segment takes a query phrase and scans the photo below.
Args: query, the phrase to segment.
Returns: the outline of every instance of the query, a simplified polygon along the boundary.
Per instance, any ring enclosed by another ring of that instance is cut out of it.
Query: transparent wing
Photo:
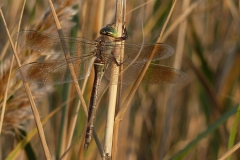
[[[148,69],[141,83],[146,84],[156,84],[163,83],[161,84],[172,83],[170,84],[180,83],[185,81],[188,79],[188,75],[185,73],[181,71],[167,66],[152,64],[150,64]],[[124,64],[122,78],[122,82],[118,81],[118,83],[126,84],[130,84],[136,81],[136,80],[140,74],[142,69],[144,65],[143,63],[135,63],[128,67],[128,64]],[[111,68],[116,67],[117,67],[113,62],[111,65],[110,63],[106,71],[105,76],[111,81],[110,79],[111,75]],[[116,76],[119,76],[119,74],[113,74],[114,78]]]
[[[47,61],[40,63],[35,62],[24,65],[21,67],[22,73],[23,74],[20,73],[19,69],[17,73],[17,77],[23,79],[23,75],[25,77],[26,81],[31,82],[37,83],[52,84],[60,84],[70,82],[72,81],[72,79],[68,65],[66,60],[62,60],[60,61]],[[90,70],[92,66],[92,59],[93,58],[89,57],[88,58],[80,59],[74,58],[67,60],[70,62],[74,65],[74,69],[77,76],[78,80],[84,79],[86,77],[90,74]]]
[[[117,44],[113,45],[113,42],[108,42],[110,43],[106,43],[103,47],[102,46],[103,50],[111,50],[112,54],[109,55],[110,57],[114,55],[117,56],[123,51],[124,51],[124,58],[123,62],[128,61],[133,61],[136,57],[136,63],[143,63],[148,61],[149,57],[152,52],[155,52],[155,54],[152,60],[153,61],[157,60],[164,59],[174,54],[174,49],[170,46],[162,43],[150,44],[146,44],[142,46],[141,44],[130,44],[132,43]]]
[[[165,83],[169,83],[173,84],[180,83],[184,82],[188,80],[188,75],[185,73],[177,69],[171,67],[160,65],[151,64],[148,69],[142,81],[142,83],[147,84],[152,84]]]
[[[59,38],[60,37],[42,33],[37,31],[30,30],[28,31],[21,31],[17,33],[14,35],[14,39],[22,46],[29,48],[38,52],[49,54],[54,53],[58,53],[56,52],[62,51],[62,46]],[[83,38],[64,37],[60,39],[66,40],[65,41],[67,46],[70,52],[70,53],[74,53],[74,55],[78,55],[86,53],[88,54],[93,51],[95,47],[93,42]],[[50,52],[53,51],[55,52]]]

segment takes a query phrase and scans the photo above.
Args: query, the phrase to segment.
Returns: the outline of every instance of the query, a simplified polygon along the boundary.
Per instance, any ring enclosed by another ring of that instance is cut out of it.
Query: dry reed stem
[[[117,159],[117,155],[118,141],[119,128],[119,124],[115,127],[114,125],[113,138],[113,144],[112,159]],[[123,78],[122,77],[122,76],[121,72],[122,73],[134,63],[137,59],[141,53],[142,50],[144,45],[144,38],[143,23],[142,26],[142,37],[143,35],[142,39],[143,39],[141,47],[138,53],[134,59],[133,59],[129,65],[124,68],[125,69],[120,68],[120,73],[118,74],[120,74],[119,79]],[[118,99],[119,97],[118,101],[118,105],[120,105],[121,91],[122,87],[121,89],[122,86],[120,84],[118,89],[120,90],[118,94],[119,95]],[[119,106],[119,110],[116,112],[119,112],[120,108]]]
[[[115,113],[117,98],[118,86],[117,81],[118,83],[118,77],[114,76],[115,75],[119,73],[119,68],[117,67],[112,67],[111,70],[112,75],[111,79],[111,83],[109,87],[109,97],[107,113],[107,118],[105,135],[104,144],[104,149],[106,157],[111,157],[112,151],[113,135],[114,121]],[[122,35],[122,27],[124,23],[123,20],[124,20],[123,16],[125,15],[124,10],[124,8],[123,7],[127,4],[124,4],[124,0],[116,0],[116,9],[115,26],[117,30],[118,34],[118,36]],[[117,42],[117,44],[121,44],[121,42]]]
[[[238,149],[240,148],[240,142],[239,142],[235,145],[222,156],[217,160],[224,160],[225,159]]]
[[[26,82],[23,74],[22,73],[21,68],[19,68],[24,80],[23,79],[23,84],[24,86],[29,99],[34,116],[34,117],[38,130],[41,141],[44,151],[45,155],[47,160],[50,160],[51,158],[51,157],[46,141],[43,129],[40,118],[37,108],[35,103],[30,89],[28,84]],[[11,38],[10,34],[8,30],[7,24],[6,24],[4,16],[2,12],[2,10],[0,7],[0,13],[3,20],[4,24],[8,37],[10,41],[10,43],[19,67],[21,67],[21,63],[19,59],[15,48],[14,47],[13,42]]]

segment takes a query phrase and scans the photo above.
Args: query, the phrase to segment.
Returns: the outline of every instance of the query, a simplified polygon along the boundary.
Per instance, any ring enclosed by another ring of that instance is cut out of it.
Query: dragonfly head
[[[109,36],[115,38],[119,37],[118,36],[116,28],[112,26],[114,25],[111,24],[109,25],[108,25],[101,29],[100,32],[101,35]]]

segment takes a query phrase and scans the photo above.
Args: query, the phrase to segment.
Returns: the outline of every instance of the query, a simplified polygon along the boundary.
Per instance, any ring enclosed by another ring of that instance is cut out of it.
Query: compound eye
[[[111,36],[111,37],[115,38],[119,37],[117,36],[117,32],[116,29],[112,26],[107,26],[105,27],[100,30],[100,34],[103,35]]]

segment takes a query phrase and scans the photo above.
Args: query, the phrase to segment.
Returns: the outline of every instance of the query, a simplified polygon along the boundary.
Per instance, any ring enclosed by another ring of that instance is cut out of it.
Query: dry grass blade
[[[64,1],[57,5],[56,12],[56,13],[58,16],[59,20],[61,23],[61,28],[64,29],[64,30],[67,35],[67,33],[66,31],[70,30],[74,25],[74,24],[71,20],[73,15],[77,14],[76,13],[76,10],[73,10],[72,7],[76,2],[73,0],[64,0]],[[45,31],[49,33],[56,31],[55,25],[55,21],[52,17],[52,12],[51,10],[47,10],[43,16],[43,17],[35,26],[34,24],[34,29],[38,31]]]
[[[1,112],[0,127],[0,134],[1,136],[2,127],[4,116],[6,105],[8,94],[9,88],[10,78],[12,71],[14,59],[14,56],[12,56],[11,61],[10,69],[8,78],[7,82],[6,89],[3,102],[3,106]],[[22,20],[23,10],[24,12],[24,7],[26,3],[26,0],[24,0],[22,10],[20,16],[20,20],[21,20]],[[18,26],[18,32],[20,29],[21,22],[22,21],[20,21]],[[15,48],[17,48],[17,43],[15,43]],[[1,3],[0,6],[1,8]],[[8,46],[7,44],[6,46]],[[4,53],[3,55],[5,55]]]
[[[32,94],[28,85],[26,82],[27,81],[23,81],[24,86],[30,102],[31,104],[31,105],[35,120],[38,130],[39,134],[42,144],[46,158],[46,159],[50,160],[51,158],[50,152],[47,145],[43,129],[40,118],[36,105],[33,98]],[[2,12],[2,10],[0,7],[0,13],[4,23],[7,34],[11,44],[12,50],[13,48],[14,55],[17,61],[19,67],[21,67],[21,64],[16,51],[13,44],[12,40],[10,36],[10,34],[8,30],[7,25],[5,21],[4,16]],[[20,70],[21,72],[21,69]]]
[[[87,107],[83,97],[82,92],[79,85],[78,86],[78,81],[76,77],[76,74],[74,70],[74,67],[71,62],[67,61],[69,62],[68,65],[70,66],[68,66],[71,72],[72,78],[73,78],[73,82],[75,86],[80,99],[84,108],[84,111],[87,116]],[[61,25],[59,21],[56,13],[52,3],[51,0],[49,0],[49,4],[51,8],[53,14],[54,20],[55,20],[59,35],[60,38],[64,36]],[[61,42],[62,46],[66,59],[69,59],[70,57],[70,55],[65,41],[63,40],[65,39],[61,39]]]
[[[0,136],[2,132],[2,126],[4,118],[5,111],[6,107],[6,103],[8,94],[9,87],[10,77],[12,72],[10,71],[12,71],[13,59],[14,58],[12,58],[10,70],[7,83],[6,88],[5,95],[4,96],[3,105],[1,109],[1,113],[0,126]]]
[[[37,128],[35,128],[31,130],[25,138],[25,139],[21,141],[21,142],[17,144],[16,148],[12,150],[12,151],[8,156],[6,159],[17,159],[18,156],[21,152],[18,151],[19,149],[20,151],[22,146],[26,146],[31,140],[33,136],[37,133]],[[42,124],[45,125],[49,120],[51,118],[58,112],[61,111],[59,110],[67,104],[65,103],[68,103],[74,99],[76,97],[74,97],[70,99],[62,104],[61,104],[58,106],[45,117],[42,120]],[[11,105],[14,107],[19,101],[19,100]],[[20,96],[19,99],[21,99],[24,97]],[[44,92],[43,94],[45,94]]]
[[[98,27],[99,28],[103,26],[102,24],[104,16],[104,7],[105,1],[103,0],[101,1],[99,1],[98,6],[99,6],[97,11],[97,15],[99,15],[97,19],[95,20],[97,21],[95,27],[97,30],[98,31],[99,31]],[[71,144],[71,141],[77,121],[77,114],[73,114],[75,115],[73,116],[71,116],[70,130],[68,132],[69,138],[67,148],[69,148]],[[87,78],[85,78],[83,84],[82,89],[83,93],[85,91],[85,87],[87,83],[89,77]],[[75,110],[75,113],[77,113],[79,111],[81,103],[81,101],[79,101],[77,106]],[[84,17],[85,12],[83,12],[82,17],[80,20],[84,25],[84,23],[85,15]],[[99,149],[101,149],[101,148],[98,142],[99,142],[97,138],[96,139],[96,144],[97,144]],[[92,136],[96,136],[96,132],[94,131],[93,130],[94,135]],[[85,1],[84,4],[85,7],[87,1]],[[93,58],[91,64],[92,64],[93,64],[94,60]],[[100,151],[100,154],[103,155],[103,152]],[[88,70],[90,70],[93,68],[88,68]],[[98,104],[97,107],[95,108],[98,108]],[[83,27],[84,28],[85,24]]]
[[[200,2],[204,2],[202,0],[198,0],[200,1],[197,1],[190,5],[182,14],[168,29],[164,34],[164,35],[161,39],[163,42],[173,31],[174,30],[175,30],[178,25],[185,20],[188,15],[191,14],[194,9],[198,6]]]
[[[128,14],[142,7],[151,2],[156,1],[154,0],[150,0],[138,6],[127,12],[127,14]]]
[[[51,0],[49,0],[49,4],[51,8],[54,19],[57,27],[59,36],[61,41],[63,52],[64,50],[65,58],[68,59],[70,58],[70,54],[67,47],[66,43],[64,39],[62,39],[60,38],[65,36],[64,35],[62,30],[61,25],[59,21],[56,13],[52,3]],[[78,82],[75,71],[74,72],[74,67],[72,63],[68,61],[68,66],[71,73],[71,74],[73,81],[75,87],[81,102],[83,106],[84,111],[86,116],[88,115],[87,108],[85,101],[83,97],[83,95],[79,85]],[[99,141],[95,133],[93,133],[95,141]],[[100,153],[104,149],[99,148]],[[94,130],[92,131],[95,132]],[[100,147],[102,146],[97,146]],[[102,153],[101,155],[103,156]]]
[[[233,146],[235,147],[233,147],[222,156],[217,160],[224,160],[238,149],[240,148],[240,142],[239,142],[235,145]]]

